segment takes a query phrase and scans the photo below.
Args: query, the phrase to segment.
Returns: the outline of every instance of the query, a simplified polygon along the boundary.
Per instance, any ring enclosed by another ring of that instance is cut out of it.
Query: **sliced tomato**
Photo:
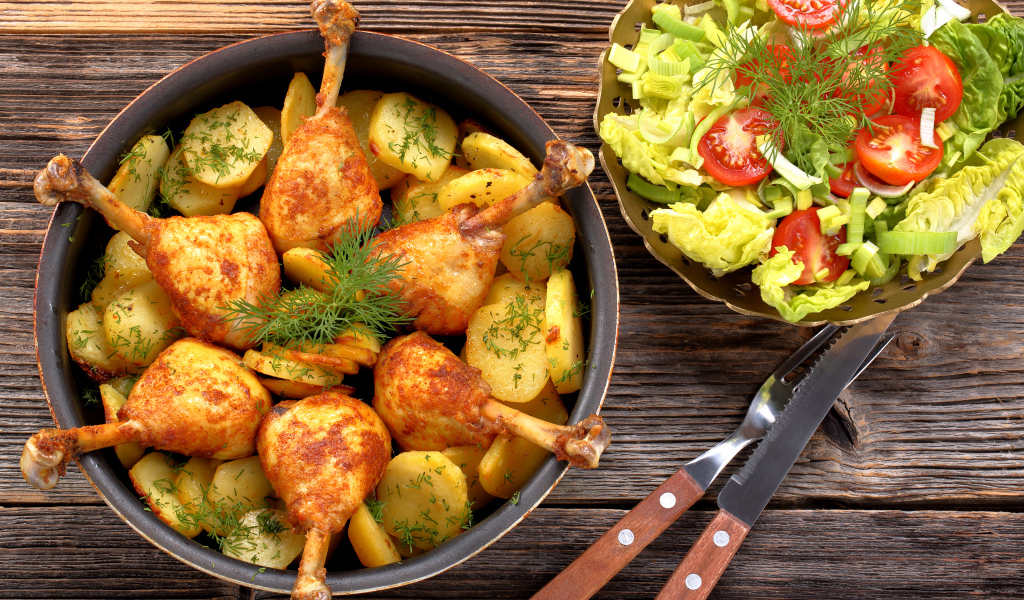
[[[767,134],[778,126],[770,113],[758,107],[747,107],[720,118],[701,139],[697,147],[699,155],[704,159],[703,168],[721,183],[732,186],[740,186],[755,183],[767,176],[772,170],[771,166],[756,147],[756,136]]]
[[[849,258],[835,253],[838,246],[846,242],[846,227],[840,227],[838,235],[824,236],[821,232],[820,220],[817,215],[818,207],[795,211],[781,220],[773,236],[771,256],[778,254],[777,247],[784,246],[794,252],[794,263],[799,260],[805,266],[800,278],[792,283],[799,285],[808,285],[816,281],[831,282],[838,278],[849,266]],[[823,278],[817,280],[814,276],[825,268],[829,271]]]
[[[835,0],[768,0],[768,4],[781,20],[791,25],[808,29],[823,29],[833,24],[839,9],[839,3]]]
[[[782,73],[785,81],[789,80],[788,62],[792,56],[792,51],[788,46],[781,44],[769,45],[773,56],[771,63],[762,66]],[[762,65],[757,61],[751,61],[737,67],[735,87],[739,89],[753,84],[753,75]],[[755,91],[749,106],[762,106],[768,91],[765,85],[761,83]]]
[[[857,161],[851,161],[844,164],[842,172],[838,178],[830,178],[829,182],[832,193],[843,198],[848,198],[859,184],[854,173],[854,168]]]
[[[872,120],[873,126],[862,130],[856,139],[855,148],[858,159],[868,172],[890,185],[902,186],[912,182],[919,182],[928,176],[942,162],[943,150],[941,146],[936,149],[925,147],[921,145],[919,120],[901,115],[886,115]]]
[[[893,112],[902,115],[919,118],[924,108],[932,107],[936,109],[935,120],[936,124],[952,116],[959,108],[963,95],[963,83],[955,65],[947,56],[933,46],[919,46],[912,49],[894,65],[891,77],[895,88]]]
[[[849,97],[852,103],[859,106],[862,113],[869,116],[873,115],[881,110],[888,100],[888,86],[883,87],[874,78],[867,83],[869,92],[853,95],[847,91],[839,88],[836,93],[837,97]],[[859,67],[866,69],[888,71],[888,65],[881,54],[881,48],[877,47],[870,49],[862,47],[851,55],[853,59],[860,59],[856,62],[850,62],[842,79],[845,84],[854,74],[853,70]],[[868,75],[862,75],[858,78],[862,80]]]

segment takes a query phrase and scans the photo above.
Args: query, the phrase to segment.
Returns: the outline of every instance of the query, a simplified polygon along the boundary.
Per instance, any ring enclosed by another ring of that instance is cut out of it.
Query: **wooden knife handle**
[[[680,469],[629,512],[561,573],[533,596],[531,600],[581,600],[589,598],[598,591],[645,547],[661,533],[704,494],[704,490],[694,481],[684,469]]]
[[[703,532],[657,596],[655,600],[703,600],[707,598],[750,530],[749,526],[724,510],[719,510],[715,517]]]

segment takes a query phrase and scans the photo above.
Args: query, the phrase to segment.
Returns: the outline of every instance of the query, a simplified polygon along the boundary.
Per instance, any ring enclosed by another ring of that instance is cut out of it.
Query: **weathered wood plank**
[[[1017,598],[1024,583],[1020,548],[1024,540],[1024,514],[987,512],[811,511],[768,511],[760,518],[720,582],[712,598],[811,600],[845,597],[861,599],[959,599],[980,594],[986,598]],[[105,507],[28,507],[0,509],[0,552],[6,559],[0,562],[0,598],[93,598],[114,597],[155,598],[245,598],[249,592],[200,573],[153,548]],[[468,599],[527,598],[563,568],[623,514],[618,510],[540,508],[491,548],[459,566],[432,579],[403,588],[362,596],[367,598]],[[713,514],[707,511],[695,511],[685,514],[595,597],[606,599],[652,598]],[[283,597],[257,591],[256,598]]]

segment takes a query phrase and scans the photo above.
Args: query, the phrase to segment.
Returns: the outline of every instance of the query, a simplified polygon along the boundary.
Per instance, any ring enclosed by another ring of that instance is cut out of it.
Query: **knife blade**
[[[811,369],[780,418],[755,449],[742,469],[730,478],[718,497],[719,511],[663,587],[656,600],[682,599],[699,600],[707,598],[756,520],[795,462],[836,399],[895,317],[895,312],[852,326],[834,344]]]

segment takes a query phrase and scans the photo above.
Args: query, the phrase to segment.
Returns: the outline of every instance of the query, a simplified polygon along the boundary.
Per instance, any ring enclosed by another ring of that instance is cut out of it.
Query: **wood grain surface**
[[[1004,257],[971,267],[955,286],[898,317],[891,329],[898,337],[863,376],[844,392],[726,571],[711,598],[1024,598],[1024,440],[1024,245],[1019,240]],[[0,598],[269,598],[199,573],[154,549],[109,510],[73,464],[58,489],[43,494],[26,486],[17,467],[22,445],[33,431],[53,425],[35,365],[32,306],[38,254],[51,210],[34,203],[30,183],[35,172],[58,151],[78,157],[120,109],[164,74],[211,50],[259,34],[312,27],[304,2],[0,2],[0,371]],[[662,481],[735,428],[757,386],[812,333],[774,321],[741,316],[701,297],[650,256],[622,219],[610,186],[598,168],[591,180],[612,237],[620,276],[621,326],[616,366],[603,412],[614,438],[598,471],[571,470],[539,509],[491,549],[431,581],[370,596],[376,598],[526,598],[541,587]],[[561,136],[596,151],[599,143],[590,120],[597,89],[597,58],[607,42],[607,28],[623,0],[497,2],[356,2],[368,30],[397,33],[455,54],[499,79],[533,106]],[[699,503],[606,586],[600,598],[652,598],[712,516],[713,500],[732,467]],[[1024,1],[1009,8],[1024,15]]]

